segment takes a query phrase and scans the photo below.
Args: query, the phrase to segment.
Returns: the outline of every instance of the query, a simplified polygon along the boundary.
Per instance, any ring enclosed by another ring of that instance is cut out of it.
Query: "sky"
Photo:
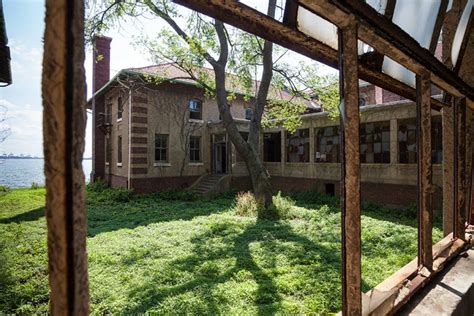
[[[7,87],[0,88],[0,104],[6,107],[7,124],[11,130],[11,134],[0,146],[0,154],[7,153],[22,154],[43,157],[42,126],[41,73],[42,53],[43,55],[42,42],[44,27],[44,0],[3,0],[4,12],[11,56],[11,61],[13,84]],[[138,21],[127,21],[120,27],[106,32],[105,35],[113,38],[111,45],[111,79],[121,68],[140,67],[153,64],[148,55],[140,52],[132,43],[133,37],[144,33],[151,35],[162,27],[166,27],[163,21],[142,19]],[[86,52],[85,68],[88,91],[88,99],[91,95],[92,52],[89,47]],[[92,147],[91,116],[89,113],[86,131],[86,145],[84,157],[92,157]],[[264,1],[256,0],[247,0],[243,3],[261,6]],[[320,69],[325,73],[330,71],[324,66]]]

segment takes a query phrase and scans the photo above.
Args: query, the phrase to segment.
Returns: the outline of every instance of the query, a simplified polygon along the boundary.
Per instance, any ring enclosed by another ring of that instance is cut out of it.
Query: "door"
[[[215,135],[214,139],[213,150],[213,167],[214,173],[226,173],[227,171],[227,151],[226,140],[225,135]]]

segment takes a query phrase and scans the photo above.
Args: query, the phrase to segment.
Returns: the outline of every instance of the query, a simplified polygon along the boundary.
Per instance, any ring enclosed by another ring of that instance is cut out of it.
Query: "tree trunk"
[[[272,189],[269,175],[262,162],[262,161],[257,152],[250,150],[251,154],[247,157],[244,157],[246,164],[251,180],[254,194],[256,199],[259,206],[259,217],[271,217],[275,215],[271,213],[272,197]]]

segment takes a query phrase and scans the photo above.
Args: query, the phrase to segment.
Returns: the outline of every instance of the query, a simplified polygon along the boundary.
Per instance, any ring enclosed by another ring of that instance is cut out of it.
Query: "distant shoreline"
[[[13,157],[1,157],[0,155],[0,160],[15,160],[13,159],[20,160],[34,160],[32,159],[42,160],[45,158],[41,157],[21,157],[17,156]],[[89,158],[83,158],[83,160],[92,160],[92,157],[87,157]]]

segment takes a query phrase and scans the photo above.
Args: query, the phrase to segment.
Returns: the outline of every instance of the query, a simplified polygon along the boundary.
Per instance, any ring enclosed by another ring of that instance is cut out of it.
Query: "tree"
[[[88,32],[89,38],[95,32],[100,32],[111,27],[125,17],[144,17],[162,18],[171,28],[160,30],[155,38],[139,37],[135,43],[141,47],[145,47],[156,62],[173,62],[190,76],[205,92],[207,96],[215,98],[223,124],[235,148],[246,164],[252,183],[254,194],[263,211],[261,215],[265,215],[272,200],[270,177],[258,152],[259,139],[263,125],[281,124],[292,132],[300,122],[300,114],[306,110],[306,101],[315,95],[316,88],[306,86],[318,82],[315,78],[300,79],[299,75],[312,73],[310,66],[296,68],[283,61],[288,51],[276,46],[270,42],[228,26],[217,20],[211,19],[194,12],[187,16],[181,15],[176,6],[166,0],[143,0],[139,1],[121,0],[109,0],[98,6],[94,3],[88,5]],[[247,140],[242,137],[230,112],[229,103],[236,98],[238,93],[252,104],[253,115],[249,125],[249,132]],[[272,17],[276,16],[278,6],[276,0],[269,0],[267,14]],[[281,98],[278,92],[283,89],[290,90],[292,98]],[[163,78],[150,78],[150,81],[160,82]],[[212,68],[212,73],[204,67],[208,65]],[[184,26],[179,25],[179,21],[184,21]],[[320,100],[323,94],[319,93]]]

